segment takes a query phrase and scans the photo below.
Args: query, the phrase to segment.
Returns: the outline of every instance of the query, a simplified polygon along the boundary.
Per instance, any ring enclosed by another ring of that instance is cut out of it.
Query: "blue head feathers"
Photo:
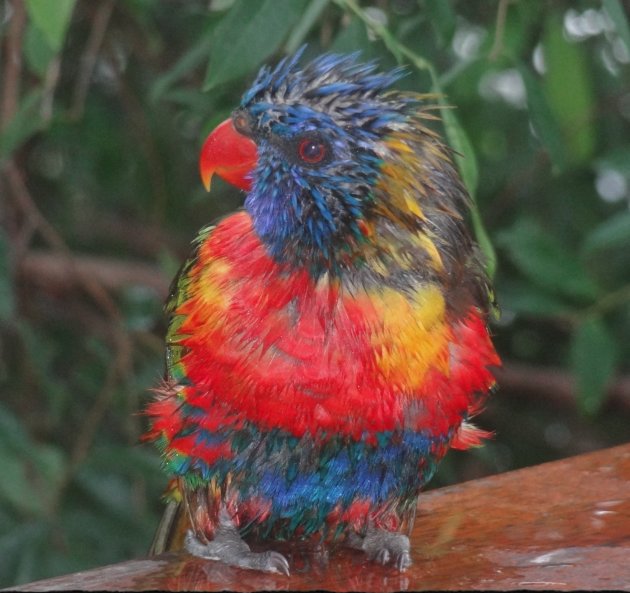
[[[235,126],[254,139],[258,146],[258,164],[253,176],[253,185],[244,205],[252,217],[257,232],[274,258],[290,265],[306,267],[317,275],[325,271],[334,272],[364,238],[361,232],[361,221],[368,216],[374,200],[373,189],[377,181],[382,160],[378,143],[405,124],[417,101],[399,93],[385,92],[405,73],[401,69],[379,74],[376,63],[357,63],[358,55],[323,55],[303,67],[298,66],[301,51],[292,57],[283,59],[274,69],[263,67],[234,115]]]

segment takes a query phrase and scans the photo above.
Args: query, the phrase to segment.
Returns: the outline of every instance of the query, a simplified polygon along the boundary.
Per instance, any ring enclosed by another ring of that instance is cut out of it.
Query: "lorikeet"
[[[404,569],[411,563],[407,534],[412,526],[419,493],[448,449],[477,445],[487,434],[469,424],[495,380],[488,368],[499,362],[485,326],[491,305],[489,284],[463,219],[469,199],[451,160],[452,153],[425,123],[436,116],[421,96],[390,89],[404,72],[378,73],[375,63],[359,63],[357,57],[326,54],[300,68],[298,55],[281,61],[274,69],[263,67],[232,116],[211,133],[201,151],[201,175],[208,189],[214,172],[247,192],[244,209],[202,229],[191,254],[175,281],[168,301],[167,374],[147,412],[151,423],[148,439],[155,439],[191,527],[184,544],[190,553],[236,566],[289,574],[288,561],[276,551],[256,553],[240,538],[249,535],[265,540],[295,538],[339,539],[366,552],[368,558]]]

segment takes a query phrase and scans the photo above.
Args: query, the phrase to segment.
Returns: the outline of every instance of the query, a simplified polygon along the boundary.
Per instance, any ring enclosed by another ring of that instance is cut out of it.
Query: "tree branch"
[[[6,39],[6,46],[5,65],[3,73],[3,91],[0,109],[0,129],[6,126],[16,112],[19,96],[22,65],[22,41],[26,20],[26,14],[23,0],[16,0],[12,3],[13,13]]]
[[[70,110],[70,117],[74,119],[79,119],[82,117],[90,82],[112,13],[114,6],[114,0],[107,0],[99,4],[97,8],[94,16],[90,33],[85,50],[82,56],[79,72],[73,94],[72,106]]]
[[[169,281],[161,270],[156,266],[144,263],[115,260],[109,258],[83,255],[61,256],[55,252],[37,251],[29,251],[21,260],[19,268],[20,277],[30,284],[45,290],[74,290],[81,285],[83,278],[88,277],[107,291],[119,291],[129,286],[140,285],[154,290],[160,299],[165,299],[168,294]]]
[[[576,407],[576,398],[575,381],[572,375],[563,369],[542,367],[515,362],[507,362],[499,369],[495,373],[500,390],[502,395],[520,396],[543,399],[557,405],[569,407]],[[606,396],[606,404],[629,411],[630,411],[630,376],[625,375],[619,377],[609,385]]]

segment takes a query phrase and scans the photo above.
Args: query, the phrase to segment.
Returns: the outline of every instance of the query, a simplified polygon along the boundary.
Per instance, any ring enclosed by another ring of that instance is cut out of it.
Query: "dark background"
[[[630,33],[627,1],[388,0],[162,0],[0,0],[0,587],[140,556],[146,553],[161,510],[160,495],[166,483],[153,447],[139,444],[145,421],[139,412],[162,371],[164,320],[160,309],[169,283],[200,226],[241,205],[242,195],[218,181],[209,195],[203,191],[197,172],[198,150],[207,132],[228,115],[260,66],[308,42],[307,57],[326,51],[359,51],[388,68],[404,62],[411,72],[400,87],[444,95],[447,139],[462,155],[460,166],[486,228],[476,223],[477,234],[491,260],[502,316],[492,329],[505,365],[499,376],[501,386],[478,423],[496,431],[496,438],[482,449],[448,455],[431,487],[543,462],[626,441],[630,438],[630,208]]]

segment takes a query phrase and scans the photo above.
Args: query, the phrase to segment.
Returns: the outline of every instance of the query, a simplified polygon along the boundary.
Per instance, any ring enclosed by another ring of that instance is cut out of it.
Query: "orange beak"
[[[248,191],[251,186],[251,180],[248,175],[256,165],[257,159],[257,151],[256,144],[249,138],[241,134],[235,129],[231,117],[217,126],[213,132],[207,138],[202,148],[200,158],[200,171],[202,180],[206,190],[210,191],[212,176],[216,173],[223,179],[241,189]]]

